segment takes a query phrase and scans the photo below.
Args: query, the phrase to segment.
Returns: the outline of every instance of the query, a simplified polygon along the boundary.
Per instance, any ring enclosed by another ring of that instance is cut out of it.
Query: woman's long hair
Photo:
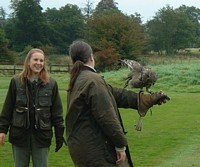
[[[85,63],[87,63],[92,54],[92,49],[90,45],[83,41],[79,40],[80,41],[74,41],[70,46],[69,50],[69,54],[71,57],[73,64],[73,66],[70,72],[70,79],[68,91],[71,92],[73,88],[75,82],[78,76],[83,69]]]
[[[36,48],[34,48],[30,50],[27,55],[25,59],[23,69],[21,73],[19,75],[20,79],[24,84],[28,78],[30,80],[32,73],[32,71],[29,64],[30,62],[31,57],[33,54],[38,52],[39,53],[43,54],[44,56],[44,64],[43,68],[39,74],[39,77],[45,85],[46,84],[49,82],[49,76],[46,65],[46,60],[44,52],[40,49]]]

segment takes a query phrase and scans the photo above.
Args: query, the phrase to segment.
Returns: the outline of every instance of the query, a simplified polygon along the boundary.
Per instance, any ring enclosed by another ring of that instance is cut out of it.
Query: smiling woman
[[[30,64],[30,68],[32,71],[32,75],[37,77],[43,68],[44,66],[44,55],[43,53],[35,52],[37,53],[33,53],[29,63],[30,63],[29,66]]]
[[[39,77],[44,83],[47,83],[49,80],[49,75],[47,71],[46,63],[44,53],[41,49],[39,49],[35,48],[30,50],[25,59],[23,71],[20,74],[20,78],[24,83],[26,79],[27,79],[31,80],[29,81],[38,80]]]
[[[0,117],[0,145],[3,145],[5,143],[6,135],[9,130],[9,141],[12,145],[13,156],[14,158],[15,167],[20,167],[24,166],[28,167],[30,162],[30,157],[32,157],[33,166],[42,167],[48,167],[48,162],[49,150],[52,140],[53,135],[53,131],[52,127],[54,127],[55,133],[56,142],[56,146],[55,153],[62,147],[64,140],[63,135],[64,131],[64,127],[63,110],[58,88],[57,82],[53,78],[49,77],[46,67],[45,54],[41,49],[34,48],[29,51],[24,62],[24,66],[22,72],[11,79],[7,94],[2,110]]]

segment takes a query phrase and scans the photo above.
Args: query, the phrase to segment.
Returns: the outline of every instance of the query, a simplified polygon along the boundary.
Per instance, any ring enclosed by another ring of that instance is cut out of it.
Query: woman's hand
[[[5,133],[0,133],[0,145],[3,145],[5,141],[6,135]]]
[[[117,154],[117,159],[116,164],[118,165],[123,163],[126,159],[126,155],[125,151],[118,151],[116,152]]]

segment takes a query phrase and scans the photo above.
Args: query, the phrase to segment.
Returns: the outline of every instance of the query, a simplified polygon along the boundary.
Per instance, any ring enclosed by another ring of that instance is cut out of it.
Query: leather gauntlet
[[[161,91],[157,92],[149,94],[145,94],[142,92],[141,91],[138,95],[138,112],[141,117],[144,117],[149,109],[154,105],[160,105],[167,102],[167,101],[171,99],[165,94]]]

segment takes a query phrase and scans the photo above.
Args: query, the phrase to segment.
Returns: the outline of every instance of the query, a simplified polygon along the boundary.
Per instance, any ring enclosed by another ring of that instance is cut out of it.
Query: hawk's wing
[[[137,61],[126,59],[124,59],[120,61],[124,62],[123,63],[129,67],[129,69],[133,70],[137,70],[138,68],[138,70],[142,68],[141,67],[140,63],[137,62]]]
[[[127,65],[131,72],[130,73],[128,76],[128,80],[126,81],[126,85],[130,87],[131,88],[140,88],[142,89],[144,87],[149,88],[153,85],[154,85],[157,79],[157,74],[150,68],[146,66],[142,66],[141,64],[136,61],[127,59],[123,59],[125,60],[120,60],[126,65]]]

